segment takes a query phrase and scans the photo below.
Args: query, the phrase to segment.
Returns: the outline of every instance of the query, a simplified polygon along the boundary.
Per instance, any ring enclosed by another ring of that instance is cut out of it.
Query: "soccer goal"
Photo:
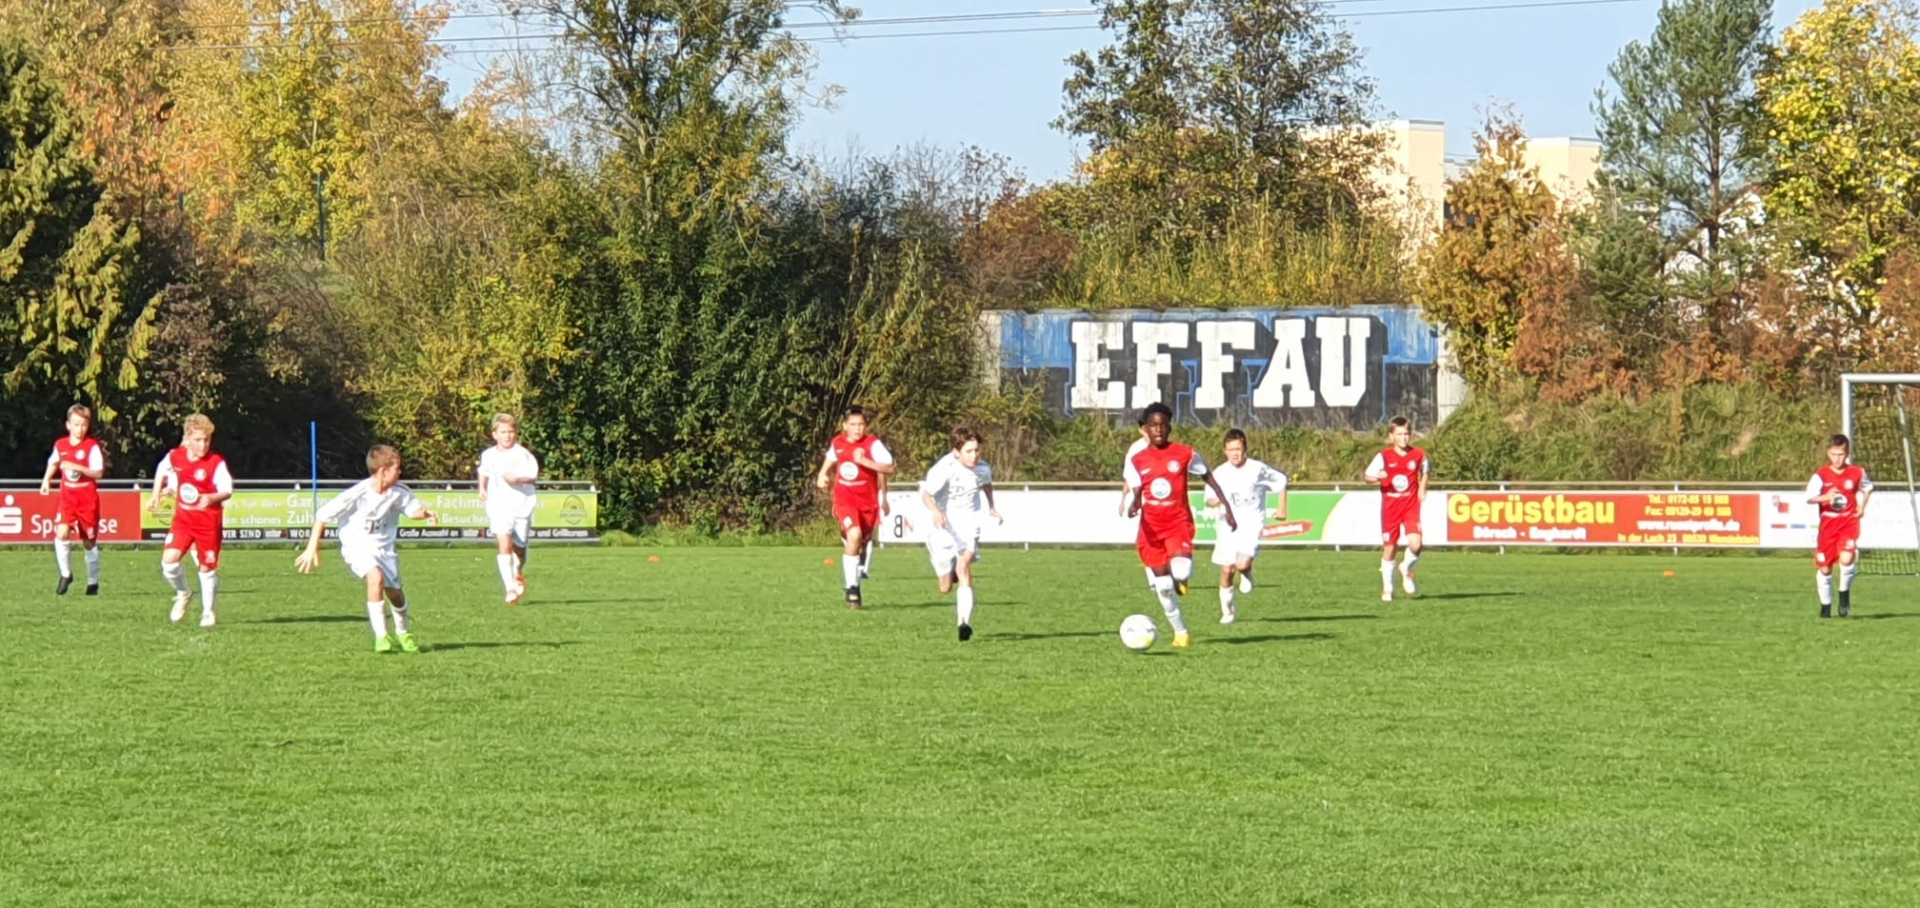
[[[1902,509],[1914,524],[1916,539],[1920,539],[1920,497],[1916,496],[1914,425],[1920,414],[1920,374],[1847,374],[1842,376],[1842,430],[1852,439],[1855,462],[1865,466],[1876,487],[1875,501],[1869,505],[1870,510],[1890,506]],[[1862,549],[1860,563],[1863,574],[1920,575],[1920,555],[1913,546],[1902,548]]]

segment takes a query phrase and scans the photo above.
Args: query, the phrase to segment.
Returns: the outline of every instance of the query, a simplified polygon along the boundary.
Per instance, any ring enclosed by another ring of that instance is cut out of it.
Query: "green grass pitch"
[[[917,548],[883,550],[863,613],[845,610],[827,551],[788,549],[640,549],[535,549],[528,606],[501,605],[490,552],[475,549],[403,551],[423,655],[372,654],[359,591],[331,548],[318,576],[296,576],[290,550],[228,552],[221,627],[169,626],[156,552],[108,552],[105,597],[55,599],[46,552],[0,552],[10,585],[0,655],[0,903],[25,906],[710,905],[1914,906],[1920,899],[1920,612],[1912,582],[1864,577],[1854,620],[1817,622],[1810,565],[1802,559],[1432,553],[1422,566],[1423,597],[1380,604],[1374,554],[1273,551],[1237,625],[1223,628],[1209,583],[1187,598],[1196,646],[1131,655],[1115,639],[1123,616],[1158,612],[1131,551],[990,551],[980,566],[979,638],[961,645]]]

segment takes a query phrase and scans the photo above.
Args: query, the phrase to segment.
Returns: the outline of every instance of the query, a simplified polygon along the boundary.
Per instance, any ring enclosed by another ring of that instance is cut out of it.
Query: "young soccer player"
[[[326,524],[338,521],[342,559],[350,571],[365,582],[367,612],[378,653],[390,653],[396,646],[404,653],[419,653],[419,645],[410,630],[408,602],[403,588],[396,548],[398,521],[403,514],[411,519],[439,520],[407,486],[398,483],[403,461],[395,448],[379,444],[369,450],[366,461],[370,477],[344,491],[319,509],[306,547],[294,564],[300,573],[311,573],[320,563],[319,549]],[[386,614],[390,603],[393,635],[387,633]]]
[[[1238,524],[1236,532],[1218,534],[1211,561],[1220,568],[1221,624],[1232,624],[1236,620],[1235,595],[1236,574],[1239,593],[1251,593],[1254,587],[1253,564],[1259,550],[1260,536],[1266,521],[1265,501],[1269,492],[1278,493],[1277,518],[1284,521],[1287,516],[1287,476],[1279,471],[1247,456],[1247,436],[1240,429],[1230,429],[1226,434],[1223,448],[1226,462],[1213,470],[1213,477],[1226,495],[1224,499],[1209,497],[1206,503],[1211,507],[1225,506],[1234,516]]]
[[[839,525],[843,540],[842,566],[847,606],[854,609],[862,608],[861,567],[866,542],[875,535],[879,525],[881,477],[892,475],[896,469],[891,454],[877,436],[869,434],[867,417],[862,407],[854,406],[845,410],[842,434],[834,436],[816,479],[817,488],[824,490],[832,486],[835,518]]]
[[[991,467],[980,459],[981,437],[968,427],[956,427],[952,433],[952,451],[934,464],[921,485],[922,500],[934,523],[926,542],[941,593],[953,591],[957,582],[958,639],[964,643],[972,638],[971,619],[974,607],[972,563],[979,546],[979,536],[986,516],[1004,522],[994,505]]]
[[[1201,456],[1190,447],[1170,441],[1171,410],[1161,402],[1148,405],[1142,419],[1149,444],[1126,463],[1126,483],[1133,495],[1128,516],[1139,516],[1137,549],[1150,583],[1175,634],[1172,647],[1185,648],[1192,643],[1179,607],[1179,596],[1185,595],[1192,568],[1192,555],[1195,530],[1188,489],[1189,477],[1202,477],[1214,498],[1223,501],[1226,497]],[[1235,515],[1229,510],[1223,515],[1230,530],[1238,529]]]
[[[539,464],[534,454],[517,441],[517,419],[510,414],[500,413],[493,418],[491,433],[497,445],[482,452],[478,470],[479,494],[486,509],[490,531],[497,543],[496,563],[505,592],[505,605],[516,606],[525,594],[524,564],[526,560],[531,517],[537,503],[535,484],[539,475]]]
[[[60,477],[59,498],[53,547],[59,574],[55,594],[65,596],[73,581],[71,562],[72,541],[77,535],[84,548],[88,580],[85,593],[89,596],[98,596],[101,565],[97,539],[100,504],[98,481],[104,476],[104,460],[101,444],[89,434],[92,412],[84,405],[76,404],[67,410],[66,435],[55,442],[40,489],[41,496],[51,494],[53,478]]]
[[[1845,434],[1834,434],[1829,440],[1826,464],[1814,474],[1807,485],[1808,501],[1820,507],[1820,520],[1815,558],[1817,571],[1816,584],[1820,606],[1819,617],[1832,617],[1833,569],[1839,565],[1839,617],[1850,617],[1850,588],[1857,571],[1857,546],[1862,519],[1874,486],[1862,466],[1851,463],[1850,439]]]
[[[163,550],[161,572],[175,593],[168,620],[176,623],[183,620],[191,597],[181,564],[190,548],[196,554],[202,603],[200,627],[213,627],[216,622],[216,603],[219,584],[218,570],[222,539],[224,502],[233,494],[233,481],[222,456],[210,450],[215,424],[203,414],[193,414],[183,422],[183,443],[168,454],[156,468],[149,511],[157,511],[163,495],[171,494],[177,502]]]
[[[1417,593],[1413,570],[1421,555],[1423,544],[1420,520],[1422,503],[1426,497],[1430,465],[1426,452],[1411,445],[1411,421],[1402,415],[1389,420],[1389,445],[1372,460],[1365,473],[1367,479],[1380,484],[1382,495],[1382,525],[1383,559],[1381,563],[1382,602],[1393,600],[1394,559],[1397,547],[1404,545],[1405,555],[1399,569],[1403,590],[1410,596]]]

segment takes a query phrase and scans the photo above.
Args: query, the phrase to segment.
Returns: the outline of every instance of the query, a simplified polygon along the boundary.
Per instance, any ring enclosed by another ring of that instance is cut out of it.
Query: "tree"
[[[25,49],[9,41],[0,41],[0,414],[0,449],[18,452],[36,446],[21,436],[53,418],[74,399],[94,405],[100,422],[112,424],[127,393],[138,385],[161,301],[142,274],[138,226],[116,215],[112,199],[95,179],[80,147],[80,134],[57,92]],[[35,464],[30,459],[11,463],[16,473],[25,473]]]
[[[1483,389],[1496,388],[1506,375],[1545,249],[1559,247],[1557,207],[1553,195],[1523,158],[1524,136],[1517,121],[1496,114],[1476,135],[1477,162],[1446,187],[1446,221],[1440,234],[1422,258],[1418,283],[1422,307],[1434,320],[1448,328],[1451,347],[1464,376],[1472,386]]]
[[[1360,50],[1319,5],[1299,0],[1102,0],[1102,26],[1118,33],[1118,42],[1094,53],[1080,52],[1070,58],[1063,112],[1054,126],[1090,144],[1090,188],[1112,190],[1099,220],[1140,222],[1148,233],[1207,234],[1247,199],[1259,199],[1314,224],[1354,213],[1378,140],[1362,126],[1373,104],[1373,83],[1359,72]]]
[[[1920,44],[1915,44],[1915,11],[1899,0],[1831,0],[1805,14],[1784,35],[1778,53],[1758,79],[1759,98],[1766,119],[1761,179],[1768,231],[1776,238],[1783,272],[1797,276],[1807,295],[1828,311],[1822,319],[1836,331],[1827,341],[1870,359],[1889,340],[1878,302],[1890,257],[1920,234],[1920,217]]]
[[[1665,243],[1664,260],[1687,256],[1708,274],[1718,276],[1725,272],[1726,244],[1752,210],[1746,192],[1755,119],[1754,78],[1766,59],[1770,41],[1771,0],[1674,0],[1661,6],[1658,23],[1647,42],[1629,42],[1608,70],[1615,90],[1598,89],[1593,107],[1602,144],[1602,175],[1618,201],[1656,226]]]

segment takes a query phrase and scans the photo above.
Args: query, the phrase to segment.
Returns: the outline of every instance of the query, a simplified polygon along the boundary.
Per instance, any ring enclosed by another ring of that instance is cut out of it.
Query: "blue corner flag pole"
[[[310,421],[310,467],[314,508],[318,510],[319,504],[318,500],[319,496],[318,481],[317,422]]]

